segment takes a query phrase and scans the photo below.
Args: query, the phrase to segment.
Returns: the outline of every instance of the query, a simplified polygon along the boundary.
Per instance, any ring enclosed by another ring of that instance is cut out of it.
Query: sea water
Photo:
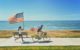
[[[75,21],[67,20],[69,21],[65,20],[67,21],[25,21],[24,23],[22,22],[18,23],[14,23],[12,24],[7,21],[0,21],[0,30],[17,30],[19,26],[25,27],[23,28],[26,30],[28,30],[34,27],[35,28],[39,28],[42,24],[43,26],[43,30],[80,30],[80,21],[78,20],[73,20]]]

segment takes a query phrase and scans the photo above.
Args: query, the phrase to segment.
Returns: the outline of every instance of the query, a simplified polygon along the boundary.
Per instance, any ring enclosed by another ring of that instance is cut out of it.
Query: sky
[[[47,20],[80,20],[80,0],[0,0],[0,21],[4,20],[2,21],[6,20],[7,21],[9,17],[10,17],[16,14],[17,13],[24,12],[24,18],[26,21],[41,20],[41,21],[44,20],[44,21]]]

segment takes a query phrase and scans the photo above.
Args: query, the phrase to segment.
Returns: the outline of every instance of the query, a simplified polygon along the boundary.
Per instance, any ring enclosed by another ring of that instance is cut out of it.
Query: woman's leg
[[[24,39],[23,41],[23,35],[21,34],[20,33],[20,37],[23,43]]]

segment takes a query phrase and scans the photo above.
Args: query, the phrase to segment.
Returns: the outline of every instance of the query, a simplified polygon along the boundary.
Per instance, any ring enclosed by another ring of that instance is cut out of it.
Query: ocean
[[[41,24],[42,26],[43,24],[43,30],[80,30],[80,21],[79,20],[71,21],[67,20],[69,21],[25,21],[24,24],[24,29],[27,30],[28,30],[34,27],[35,28],[39,28]],[[7,21],[0,21],[0,30],[17,30],[19,26],[23,26],[23,22],[11,24]]]

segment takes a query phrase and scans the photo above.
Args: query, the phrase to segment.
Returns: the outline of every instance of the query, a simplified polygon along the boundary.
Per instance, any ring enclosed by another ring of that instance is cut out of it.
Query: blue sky
[[[15,14],[20,12],[24,12],[24,16],[25,20],[31,20],[29,21],[36,20],[80,20],[80,0],[0,0],[0,20],[7,20],[8,18],[9,17],[15,15]]]

